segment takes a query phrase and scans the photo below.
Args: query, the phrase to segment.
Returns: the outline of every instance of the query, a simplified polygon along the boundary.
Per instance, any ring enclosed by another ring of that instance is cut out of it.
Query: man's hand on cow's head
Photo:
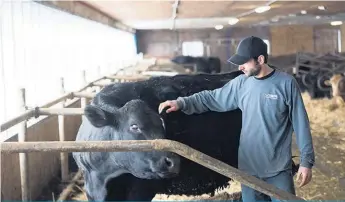
[[[296,180],[298,183],[299,179],[300,181],[299,187],[302,187],[310,182],[312,178],[312,171],[311,169],[306,167],[300,166],[298,171]]]
[[[179,108],[176,100],[169,100],[167,101],[166,101],[160,104],[159,107],[159,113],[161,113],[164,108],[169,107],[166,111],[166,113],[170,113],[170,112],[179,110]]]

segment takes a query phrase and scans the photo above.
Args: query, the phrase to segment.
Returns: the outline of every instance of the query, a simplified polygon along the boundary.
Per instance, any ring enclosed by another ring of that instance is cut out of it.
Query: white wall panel
[[[129,61],[136,56],[136,47],[134,35],[120,30],[52,8],[30,1],[10,1],[1,1],[0,18],[0,66],[1,69],[0,74],[0,121],[1,123],[17,115],[18,115],[18,89],[25,86],[27,95],[27,105],[33,107],[43,104],[58,97],[60,92],[60,78],[65,77],[65,86],[67,91],[73,91],[78,89],[83,86],[82,79],[82,71],[86,70],[87,81],[91,81],[99,77],[98,72],[99,68],[102,75],[115,72],[125,61]]]

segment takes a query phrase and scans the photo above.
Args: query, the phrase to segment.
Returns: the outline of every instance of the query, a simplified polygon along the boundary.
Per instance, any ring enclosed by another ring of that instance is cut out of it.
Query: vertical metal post
[[[61,152],[60,154],[61,166],[61,178],[63,182],[66,182],[68,179],[68,167],[69,169],[68,160],[68,153]],[[59,134],[59,141],[63,142],[64,140],[65,142],[65,128],[64,115],[60,115],[58,116]],[[64,79],[65,78],[61,78],[61,93],[62,95],[65,94]],[[65,100],[61,102],[61,107],[64,108],[65,106]]]
[[[26,153],[19,153],[20,172],[21,180],[21,188],[22,200],[24,201],[28,201],[29,197],[29,193],[28,195],[29,190],[28,165],[28,154]],[[27,121],[25,120],[19,124],[18,142],[25,142],[26,140],[27,126]],[[21,88],[19,92],[19,106],[21,111],[25,111],[26,109],[26,100],[25,89]]]

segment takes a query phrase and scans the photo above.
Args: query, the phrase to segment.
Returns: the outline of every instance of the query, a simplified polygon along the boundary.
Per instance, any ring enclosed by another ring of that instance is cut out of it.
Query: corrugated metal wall
[[[133,34],[118,30],[100,23],[86,19],[31,1],[25,1],[0,1],[1,6],[0,15],[0,69],[0,122],[7,120],[14,116],[18,115],[18,90],[21,86],[26,88],[27,101],[27,105],[33,107],[37,106],[57,98],[60,94],[60,78],[64,76],[65,82],[65,87],[67,91],[73,91],[83,86],[82,71],[85,70],[88,82],[99,77],[99,73],[104,74],[114,72],[124,63],[129,61],[136,56],[136,42]]]

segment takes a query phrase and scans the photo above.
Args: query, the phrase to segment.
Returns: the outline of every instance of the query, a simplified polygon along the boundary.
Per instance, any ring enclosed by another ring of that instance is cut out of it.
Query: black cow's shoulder
[[[163,101],[176,99],[180,96],[188,96],[203,90],[212,90],[221,87],[231,80],[244,73],[240,71],[235,71],[233,72],[218,74],[214,74],[178,75],[170,77],[165,76],[155,77],[146,80],[126,83],[115,83],[105,86],[95,97],[92,101],[93,104],[112,110],[122,107],[129,101],[135,99],[140,99],[144,101],[153,108],[157,108],[157,105]]]

